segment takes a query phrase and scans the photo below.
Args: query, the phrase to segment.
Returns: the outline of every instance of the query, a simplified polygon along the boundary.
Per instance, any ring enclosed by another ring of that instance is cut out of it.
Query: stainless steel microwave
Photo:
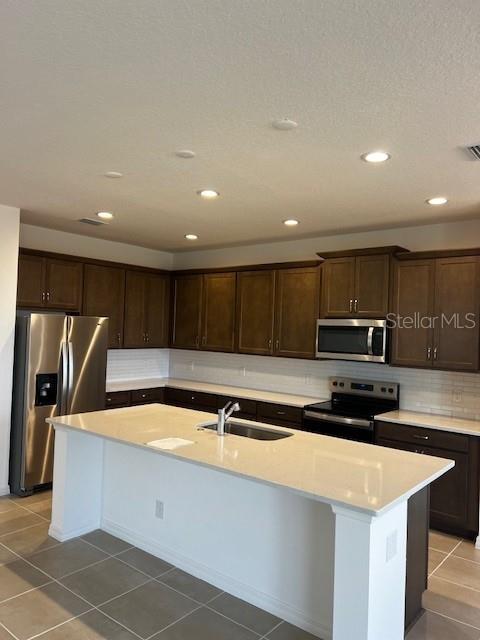
[[[326,359],[334,359],[383,363],[387,363],[387,321],[371,319],[319,319],[317,324],[316,357]]]

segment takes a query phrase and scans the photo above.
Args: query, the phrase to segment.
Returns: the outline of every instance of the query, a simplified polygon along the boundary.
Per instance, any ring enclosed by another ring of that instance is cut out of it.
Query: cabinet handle
[[[45,292],[42,292],[42,302],[45,302],[46,298],[46,296]]]
[[[46,296],[46,301],[49,302],[50,300],[50,293],[51,292],[47,291]]]
[[[146,394],[142,394],[141,397],[144,399],[147,397]]]
[[[119,331],[117,334],[117,342],[119,346],[121,343],[121,335]]]
[[[195,339],[195,346],[198,347],[200,342],[198,334]]]
[[[108,397],[110,398],[107,398],[107,403],[111,403],[112,402],[112,398]]]
[[[146,343],[146,335],[147,334],[143,333],[143,342]]]
[[[278,338],[275,342],[275,350],[278,351],[279,349],[279,342]]]
[[[415,449],[414,452],[418,454],[425,454],[425,452],[426,451],[422,450]]]
[[[429,436],[427,435],[413,434],[413,438],[423,440],[429,440]]]
[[[203,336],[202,339],[202,345],[206,345],[207,340],[206,336]]]
[[[427,360],[430,360],[431,358],[432,350],[430,346],[427,349]]]
[[[268,341],[268,348],[271,349],[272,345],[272,341],[270,338]]]
[[[148,333],[146,333],[146,342],[148,343],[150,342],[150,338]]]
[[[286,412],[284,411],[277,411],[276,414],[280,416],[286,415]]]
[[[354,302],[354,312],[357,313],[358,309],[358,299],[355,299]]]
[[[353,301],[351,298],[349,301],[349,312],[351,313],[353,310]]]
[[[437,352],[438,350],[436,346],[433,350],[433,360],[437,360]]]

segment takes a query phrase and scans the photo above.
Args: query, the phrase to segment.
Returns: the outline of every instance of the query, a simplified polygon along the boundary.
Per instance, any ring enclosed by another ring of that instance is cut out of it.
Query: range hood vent
[[[475,159],[476,160],[480,160],[480,143],[479,145],[467,146],[467,150],[472,154]]]
[[[81,223],[87,224],[95,226],[101,226],[107,224],[107,223],[99,219],[85,218],[84,218],[77,220]]]

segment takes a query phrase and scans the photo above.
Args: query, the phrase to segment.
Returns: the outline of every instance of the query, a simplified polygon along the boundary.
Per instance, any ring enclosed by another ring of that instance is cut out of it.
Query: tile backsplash
[[[170,350],[170,376],[174,377],[296,394],[322,398],[329,398],[328,377],[338,375],[355,378],[396,382],[400,384],[400,404],[402,409],[476,419],[480,419],[480,374],[474,374],[401,368],[378,364],[337,361],[313,361],[219,353]]]
[[[391,367],[386,365],[336,361],[314,361],[232,354],[161,349],[140,350],[111,350],[108,354],[107,379],[113,381],[140,378],[170,377],[304,395],[320,399],[329,397],[328,377],[333,375],[396,382],[400,384],[400,403],[402,409],[476,419],[480,419],[480,374],[474,374]]]
[[[169,349],[118,349],[118,350],[108,350],[107,369],[107,380],[110,382],[129,379],[146,378],[167,377],[169,374]]]

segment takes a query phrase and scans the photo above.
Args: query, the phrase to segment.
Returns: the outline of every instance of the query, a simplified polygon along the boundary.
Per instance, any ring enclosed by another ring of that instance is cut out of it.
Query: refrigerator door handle
[[[70,410],[70,406],[71,400],[70,396],[73,386],[74,365],[73,354],[73,343],[70,341],[68,341],[68,394],[67,399],[68,397],[68,403],[66,409],[68,413]]]
[[[66,342],[62,342],[61,350],[62,356],[61,360],[62,364],[61,369],[62,381],[61,388],[60,411],[61,415],[65,415],[67,410],[68,390],[68,359],[67,344]]]

